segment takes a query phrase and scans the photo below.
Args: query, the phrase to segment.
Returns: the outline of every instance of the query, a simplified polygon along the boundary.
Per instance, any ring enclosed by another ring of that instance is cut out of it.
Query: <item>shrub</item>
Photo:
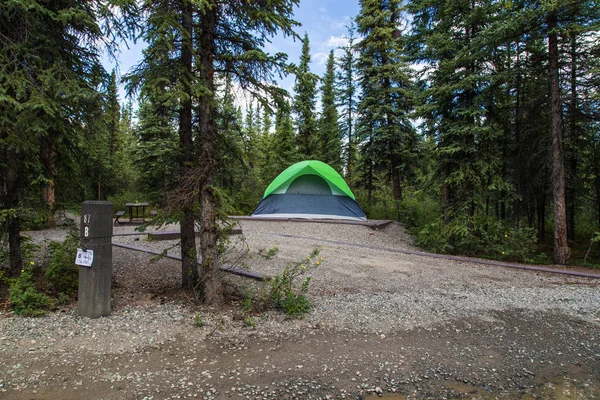
[[[415,238],[416,244],[432,252],[458,254],[473,256],[484,256],[511,261],[528,262],[535,258],[537,247],[537,240],[535,230],[530,228],[520,228],[516,230],[507,224],[490,218],[482,217],[478,218],[457,218],[446,223],[441,217],[424,226],[416,232]]]
[[[271,249],[261,248],[258,250],[258,254],[264,258],[268,260],[269,260],[275,257],[279,252],[279,249],[275,243]]]
[[[54,306],[54,300],[45,294],[38,291],[35,286],[35,271],[32,267],[23,270],[19,277],[11,281],[9,292],[9,300],[15,313],[25,316],[37,317],[45,315],[47,310]]]
[[[257,324],[253,317],[251,316],[246,316],[244,319],[244,326],[247,327],[251,328],[255,328]]]
[[[242,304],[247,312],[251,311],[258,312],[271,308],[277,309],[283,311],[288,317],[292,318],[299,317],[309,312],[312,307],[308,294],[309,287],[311,280],[311,276],[305,276],[309,271],[313,270],[321,264],[322,259],[319,255],[321,249],[315,248],[306,259],[299,262],[287,264],[281,274],[276,274],[269,282],[264,282],[257,295],[249,294]],[[301,284],[297,282],[300,277],[304,278]]]
[[[79,242],[78,232],[73,228],[63,243],[55,242],[51,242],[49,246],[49,257],[48,264],[44,271],[50,293],[63,299],[72,297],[77,293],[78,287],[78,278],[79,270],[74,262]]]
[[[200,328],[204,326],[204,319],[202,315],[203,314],[198,313],[194,316],[194,320],[193,322],[196,327]]]

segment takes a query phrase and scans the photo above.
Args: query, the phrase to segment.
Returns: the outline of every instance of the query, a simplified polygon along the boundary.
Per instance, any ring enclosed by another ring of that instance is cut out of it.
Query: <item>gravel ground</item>
[[[196,305],[179,289],[180,271],[177,262],[168,259],[152,262],[149,254],[113,247],[113,315],[93,320],[79,317],[74,306],[35,320],[0,313],[0,362],[5,366],[0,372],[0,398],[30,399],[73,398],[224,398],[364,399],[383,395],[390,398],[600,398],[600,281],[524,271],[397,253],[326,242],[332,240],[391,249],[417,250],[399,223],[376,232],[364,226],[299,222],[241,221],[245,241],[234,235],[231,258],[237,258],[246,245],[251,253],[243,261],[245,268],[268,275],[279,273],[283,264],[304,259],[313,248],[322,246],[323,264],[315,271],[310,290],[315,309],[302,320],[288,320],[275,311],[253,316],[257,327],[246,327],[238,306],[213,309]],[[112,241],[178,254],[177,241],[147,241],[143,236],[117,236]],[[35,241],[64,238],[65,229],[30,233]],[[281,250],[271,261],[256,256],[257,249],[276,246]],[[227,282],[237,286],[250,285],[245,279],[227,276]],[[133,233],[132,226],[116,226],[114,234]],[[192,323],[196,314],[202,315],[204,324],[200,329]]]

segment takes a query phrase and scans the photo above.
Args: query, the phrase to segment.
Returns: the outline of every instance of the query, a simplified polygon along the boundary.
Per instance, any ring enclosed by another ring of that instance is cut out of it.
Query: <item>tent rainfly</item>
[[[330,166],[320,161],[312,160],[307,160],[295,164],[289,167],[276,177],[267,188],[261,201],[255,210],[251,217],[271,218],[330,219],[342,219],[366,221],[366,216],[356,201],[354,195],[342,177]]]

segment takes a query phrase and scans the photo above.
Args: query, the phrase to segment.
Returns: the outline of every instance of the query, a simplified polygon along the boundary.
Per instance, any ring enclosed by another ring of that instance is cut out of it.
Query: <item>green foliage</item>
[[[268,249],[264,248],[259,248],[258,250],[258,254],[264,258],[268,260],[269,260],[276,256],[279,252],[279,248],[274,244],[272,248]]]
[[[40,246],[34,243],[29,236],[23,235],[21,238],[20,243],[22,256],[25,265],[32,265],[28,264],[34,259],[35,252],[39,249]],[[9,247],[6,241],[2,240],[0,243],[0,266],[4,266],[9,264]]]
[[[244,319],[244,325],[245,327],[254,328],[258,325],[252,316],[246,316]]]
[[[196,313],[194,317],[193,323],[194,325],[195,326],[199,328],[203,327],[205,324],[203,315],[200,313]]]
[[[78,282],[79,270],[74,262],[79,242],[79,233],[76,229],[71,231],[63,243],[53,242],[49,246],[49,256],[48,265],[45,267],[44,272],[50,294],[60,299],[63,304],[66,299],[73,298],[78,289]]]
[[[405,197],[400,206],[402,220],[406,227],[410,229],[421,227],[433,222],[442,212],[439,202],[428,195],[421,194],[419,195],[410,195]]]
[[[592,247],[594,243],[600,243],[600,232],[594,232],[594,233],[590,239],[588,249],[584,257],[583,262],[585,265],[587,262],[587,260]]]
[[[339,118],[337,108],[335,90],[335,61],[333,49],[331,50],[326,65],[326,70],[321,88],[322,94],[322,112],[318,124],[319,128],[317,138],[318,142],[317,151],[318,159],[329,165],[339,173],[342,171],[341,164],[341,134],[338,120]]]
[[[5,275],[3,271],[0,271],[0,287],[8,287],[10,282],[9,278]]]
[[[49,296],[37,290],[36,285],[36,268],[25,268],[19,277],[11,281],[9,291],[9,300],[14,312],[20,315],[31,317],[37,317],[45,315],[46,311],[54,306],[54,300]]]
[[[491,218],[482,217],[473,219],[459,218],[446,222],[440,218],[421,227],[416,232],[415,238],[416,244],[432,252],[466,255],[471,256],[485,256],[508,261],[528,262],[536,258],[537,246],[537,239],[535,230],[528,228],[513,229],[506,224]]]
[[[296,72],[296,82],[294,86],[295,95],[293,105],[293,110],[296,116],[297,142],[299,154],[302,159],[316,159],[316,146],[317,124],[315,116],[316,88],[318,78],[315,74],[311,73],[309,65],[311,61],[310,54],[310,48],[308,34],[306,34],[302,40],[302,48],[300,62]]]
[[[69,234],[64,242],[50,242],[41,262],[37,264],[33,261],[35,252],[41,247],[32,243],[30,239],[26,237],[22,238],[21,246],[26,266],[17,278],[7,279],[0,270],[0,285],[8,286],[9,301],[15,313],[26,316],[41,316],[58,304],[66,304],[74,298],[78,289],[78,268],[74,263],[77,247],[79,243],[78,231],[73,229]],[[0,254],[0,261],[8,258],[7,249],[4,245]]]
[[[340,126],[342,134],[347,140],[344,151],[344,161],[346,180],[351,189],[355,186],[353,185],[354,179],[353,175],[356,165],[356,153],[357,139],[355,129],[355,117],[357,110],[357,103],[358,81],[356,76],[357,68],[357,61],[356,26],[353,19],[347,27],[348,32],[347,36],[348,44],[340,49],[342,53],[338,61],[339,67],[336,89],[338,94],[338,101],[340,108],[340,115],[342,119]]]
[[[320,248],[315,248],[306,259],[299,262],[286,264],[282,273],[276,275],[269,281],[263,283],[256,295],[250,293],[243,302],[243,306],[246,312],[260,312],[270,308],[281,310],[288,318],[297,318],[302,316],[310,311],[312,307],[311,301],[308,297],[308,291],[311,280],[311,276],[306,276],[306,274],[318,267],[323,259],[319,256],[320,252]],[[302,283],[297,282],[303,277]]]
[[[363,0],[356,20],[358,31],[364,38],[357,45],[359,56],[357,65],[361,86],[361,94],[358,110],[357,132],[360,136],[360,156],[359,173],[355,175],[356,185],[364,187],[368,191],[369,206],[373,205],[371,200],[375,187],[375,174],[381,174],[385,183],[390,182],[393,189],[394,202],[400,202],[403,189],[414,172],[417,159],[419,138],[411,121],[416,89],[412,72],[404,50],[407,34],[402,25],[402,1],[392,0],[382,3],[376,0]]]
[[[51,211],[47,207],[39,206],[35,208],[22,209],[20,216],[22,223],[22,230],[38,230],[48,228],[48,222]]]

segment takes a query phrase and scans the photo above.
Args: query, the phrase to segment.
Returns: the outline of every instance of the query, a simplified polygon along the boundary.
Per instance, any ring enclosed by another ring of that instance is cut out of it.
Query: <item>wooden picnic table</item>
[[[143,222],[145,219],[145,210],[147,206],[148,208],[149,203],[126,203],[126,207],[128,208],[129,214],[129,221],[131,223],[135,217],[135,219],[139,219],[141,218]],[[141,215],[140,212],[140,208],[141,210]]]

